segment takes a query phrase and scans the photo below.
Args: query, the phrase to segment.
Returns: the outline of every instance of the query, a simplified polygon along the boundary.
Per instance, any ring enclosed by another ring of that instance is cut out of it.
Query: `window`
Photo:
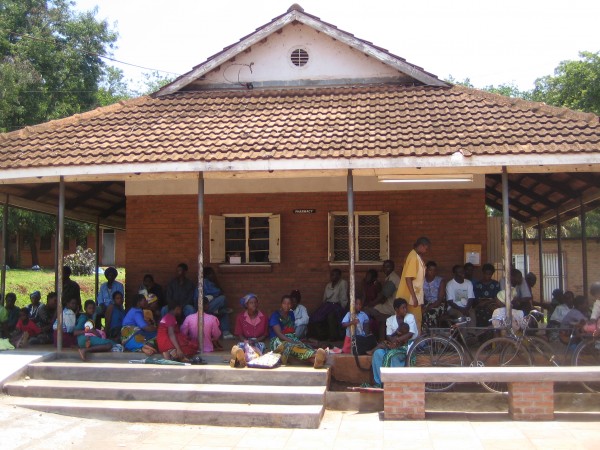
[[[354,218],[355,258],[356,263],[366,263],[381,262],[389,258],[389,213],[383,212],[356,212]],[[329,262],[349,262],[348,224],[348,216],[346,212],[331,212],[329,216]]]
[[[46,235],[40,237],[40,248],[39,246],[40,251],[50,251],[52,247],[52,238],[53,238],[52,234],[46,234]]]
[[[230,262],[230,257],[239,257],[242,264],[280,263],[280,215],[260,214],[236,215],[232,214],[220,216],[210,216],[210,263],[221,263]]]

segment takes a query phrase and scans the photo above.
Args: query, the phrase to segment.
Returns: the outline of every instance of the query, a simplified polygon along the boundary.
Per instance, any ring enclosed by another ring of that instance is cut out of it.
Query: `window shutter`
[[[389,253],[390,255],[389,246],[389,212],[379,214],[380,234],[380,260],[383,261],[389,259]]]
[[[221,216],[216,216],[210,215],[210,263],[223,263],[226,261],[225,248],[225,217]]]
[[[335,252],[334,245],[334,214],[330,212],[328,215],[328,261],[333,263],[335,255],[334,252]]]
[[[280,255],[280,215],[273,215],[269,217],[269,261],[272,263],[280,263],[281,260]]]

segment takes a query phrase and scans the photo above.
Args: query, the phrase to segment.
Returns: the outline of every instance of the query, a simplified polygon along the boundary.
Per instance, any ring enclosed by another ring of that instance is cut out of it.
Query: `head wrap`
[[[151,293],[146,296],[146,297],[148,304],[149,305],[150,305],[158,301],[158,297],[154,294]]]
[[[250,293],[240,299],[240,303],[242,307],[246,308],[247,304],[250,300],[250,299],[254,298],[258,300],[258,298],[256,294]]]
[[[41,298],[41,294],[40,291],[35,291],[30,294],[30,299],[37,296],[37,297]]]

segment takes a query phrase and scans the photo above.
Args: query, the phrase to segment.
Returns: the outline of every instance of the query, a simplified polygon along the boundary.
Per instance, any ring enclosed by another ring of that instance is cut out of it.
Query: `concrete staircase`
[[[2,401],[11,404],[36,410],[80,417],[136,422],[147,422],[236,426],[249,426],[295,428],[318,428],[323,415],[329,370],[315,370],[309,367],[289,366],[270,370],[252,369],[233,369],[221,362],[204,366],[169,366],[129,364],[125,361],[109,362],[78,362],[73,359],[29,364],[25,378],[5,383],[4,390],[7,395]]]

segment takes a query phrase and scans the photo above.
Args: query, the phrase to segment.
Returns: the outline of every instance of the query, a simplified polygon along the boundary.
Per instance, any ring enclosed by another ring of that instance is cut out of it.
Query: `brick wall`
[[[205,264],[209,265],[209,216],[231,213],[272,213],[281,215],[281,264],[273,264],[271,272],[265,273],[244,272],[240,266],[234,274],[214,266],[232,307],[239,309],[238,299],[248,292],[255,292],[259,297],[263,310],[270,312],[278,307],[281,295],[296,288],[301,290],[304,303],[311,312],[318,305],[329,276],[330,266],[327,260],[328,240],[328,211],[346,211],[347,201],[346,192],[313,194],[306,193],[229,195],[209,195],[205,197]],[[483,190],[438,190],[434,191],[390,192],[355,192],[355,211],[388,211],[390,215],[390,256],[401,266],[415,239],[423,234],[432,240],[431,254],[426,257],[437,261],[442,275],[449,276],[452,265],[463,262],[463,244],[468,243],[479,243],[486,249],[486,225]],[[141,282],[144,273],[152,273],[158,283],[164,286],[174,275],[176,264],[186,262],[190,267],[189,277],[197,280],[197,197],[193,195],[176,196],[131,196],[127,198],[127,295],[133,294]],[[357,282],[359,286],[366,270],[375,266],[357,266]],[[316,214],[293,214],[293,210],[301,208],[316,209]],[[348,276],[347,265],[341,267],[346,280]]]

